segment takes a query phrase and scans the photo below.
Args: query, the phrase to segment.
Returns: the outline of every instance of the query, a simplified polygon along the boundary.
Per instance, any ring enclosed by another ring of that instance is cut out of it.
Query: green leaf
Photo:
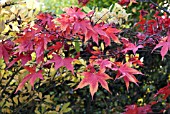
[[[77,40],[75,43],[75,46],[76,52],[80,52],[80,44]]]
[[[84,5],[83,10],[87,13],[91,11],[91,9],[89,7],[85,6]]]
[[[60,111],[60,113],[66,113],[70,111],[72,109],[67,107],[70,105],[70,102],[67,103],[65,103]]]

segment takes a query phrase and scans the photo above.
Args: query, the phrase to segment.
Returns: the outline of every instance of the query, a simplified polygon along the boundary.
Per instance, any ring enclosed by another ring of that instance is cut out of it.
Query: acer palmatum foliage
[[[162,58],[163,61],[164,57],[167,53],[170,48],[170,30],[169,30],[166,37],[163,38],[159,43],[160,44],[157,44],[155,48],[154,47],[153,51],[158,48],[161,47],[162,47],[161,52],[160,51]]]
[[[99,71],[100,72],[84,72],[80,74],[86,77],[84,77],[84,78],[79,84],[76,89],[85,87],[85,86],[89,85],[90,87],[90,92],[93,99],[94,94],[97,92],[98,88],[98,83],[100,83],[102,87],[106,89],[106,90],[110,92],[108,85],[108,82],[107,84],[106,80],[111,79],[112,79],[110,76],[105,73],[103,73]]]
[[[152,112],[151,105],[147,105],[139,107],[135,104],[133,105],[127,105],[125,110],[127,111],[122,114],[147,114],[149,112],[153,113]]]
[[[163,99],[167,99],[167,98],[170,94],[170,82],[167,84],[168,85],[160,89],[159,90],[155,95],[154,97],[159,96],[157,95],[161,94],[163,95]]]
[[[106,22],[95,23],[92,19],[94,11],[87,13],[83,12],[80,8],[75,7],[73,8],[67,8],[63,14],[59,17],[55,18],[51,15],[47,13],[41,13],[38,15],[34,25],[26,27],[23,33],[19,34],[18,38],[13,41],[4,41],[0,43],[0,48],[4,51],[0,51],[0,57],[3,57],[9,68],[13,66],[17,62],[21,60],[21,66],[30,72],[25,77],[19,85],[16,92],[21,89],[28,80],[30,80],[30,83],[33,87],[34,81],[38,78],[43,79],[43,74],[45,68],[53,67],[54,66],[57,71],[60,67],[65,67],[66,69],[71,71],[72,74],[80,74],[84,77],[76,89],[86,87],[84,86],[90,85],[90,91],[92,98],[97,91],[99,82],[103,88],[110,92],[107,80],[110,79],[119,79],[123,78],[125,82],[128,91],[129,86],[129,82],[133,82],[137,85],[138,81],[134,75],[134,74],[143,75],[141,72],[131,67],[138,64],[143,66],[142,62],[139,59],[131,58],[127,63],[119,60],[120,56],[123,56],[125,60],[125,54],[132,51],[135,55],[139,49],[142,49],[149,45],[155,45],[158,40],[162,41],[158,34],[160,32],[164,29],[168,30],[167,23],[170,20],[167,18],[162,18],[156,14],[156,18],[162,21],[151,20],[147,21],[140,14],[140,21],[135,25],[140,27],[140,31],[146,30],[144,27],[145,23],[149,23],[147,29],[145,34],[141,32],[138,32],[137,36],[135,36],[139,39],[135,42],[130,41],[129,38],[118,37],[119,33],[123,31],[116,28],[115,23],[110,24]],[[74,61],[81,59],[88,61],[85,65],[86,69],[79,71],[74,69]],[[154,49],[163,46],[162,58],[167,52],[167,48],[162,44],[158,44]],[[146,35],[157,35],[157,39],[150,37],[149,39],[145,39]],[[160,27],[155,28],[158,24],[164,24],[164,28]],[[32,54],[35,54],[36,58],[37,59],[33,60]],[[108,75],[108,71],[113,72],[112,76]],[[8,62],[11,55],[12,61]],[[15,49],[10,47],[14,47],[15,44]],[[28,70],[28,68],[33,70]],[[169,38],[169,35],[166,37]]]

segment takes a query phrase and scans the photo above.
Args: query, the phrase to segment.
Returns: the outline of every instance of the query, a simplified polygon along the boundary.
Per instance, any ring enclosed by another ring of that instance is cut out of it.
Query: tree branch
[[[165,12],[169,15],[170,15],[170,12],[164,8],[159,6],[159,5],[155,3],[151,0],[150,1],[152,4]]]
[[[10,83],[13,79],[16,74],[23,68],[21,67],[16,71],[14,72],[9,80],[3,89],[1,93],[0,98],[4,97],[3,96],[3,94],[6,90],[6,89]]]

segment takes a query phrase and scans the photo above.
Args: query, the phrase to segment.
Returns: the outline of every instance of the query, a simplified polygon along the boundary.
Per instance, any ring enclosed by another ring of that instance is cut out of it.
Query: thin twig
[[[159,6],[159,5],[155,3],[151,0],[149,1],[155,6],[167,13],[169,16],[170,14],[169,10],[168,12],[165,8]]]
[[[3,97],[3,93],[7,90],[6,89],[10,83],[13,79],[16,74],[23,68],[21,67],[16,71],[14,72],[5,86],[2,91],[0,97],[1,98]]]
[[[95,23],[94,25],[95,25],[108,13],[110,12],[108,11],[100,17]]]

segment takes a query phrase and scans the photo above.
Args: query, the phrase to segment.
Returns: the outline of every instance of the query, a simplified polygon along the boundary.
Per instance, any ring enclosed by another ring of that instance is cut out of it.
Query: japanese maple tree
[[[110,84],[114,84],[118,80],[124,80],[127,91],[131,89],[130,82],[134,83],[140,89],[140,81],[137,76],[145,77],[145,74],[141,72],[142,67],[147,67],[142,61],[139,52],[144,51],[148,48],[151,50],[147,50],[150,54],[154,53],[158,48],[162,47],[160,53],[163,61],[166,56],[170,47],[170,19],[167,13],[161,16],[161,12],[155,12],[153,19],[146,20],[144,11],[140,11],[139,20],[132,28],[135,30],[134,35],[128,36],[127,29],[124,29],[121,25],[127,19],[130,14],[127,14],[121,5],[127,6],[133,3],[137,4],[137,0],[119,0],[119,4],[115,4],[116,9],[111,7],[96,21],[98,14],[94,11],[85,12],[83,8],[90,0],[78,0],[82,8],[76,7],[65,8],[63,13],[58,17],[48,13],[44,13],[40,12],[36,17],[34,24],[28,24],[23,31],[17,34],[18,38],[11,39],[5,38],[0,43],[0,58],[4,59],[6,66],[6,70],[13,69],[16,65],[28,72],[21,81],[15,91],[15,95],[19,91],[21,91],[25,84],[29,82],[32,88],[36,88],[35,84],[39,81],[43,81],[45,77],[49,73],[51,69],[55,68],[55,76],[72,75],[76,78],[81,76],[81,80],[73,88],[75,92],[86,87],[84,86],[89,86],[91,96],[93,100],[100,86],[112,94],[110,89]],[[152,104],[139,107],[135,104],[126,106],[125,114],[145,114],[148,112],[152,112]],[[162,93],[164,96],[164,100],[170,95],[169,84],[165,87],[160,89],[155,96],[155,97]],[[126,60],[128,54],[134,55]],[[119,13],[112,13],[117,10]],[[139,57],[135,56],[139,53]],[[114,21],[109,21],[110,18]]]

